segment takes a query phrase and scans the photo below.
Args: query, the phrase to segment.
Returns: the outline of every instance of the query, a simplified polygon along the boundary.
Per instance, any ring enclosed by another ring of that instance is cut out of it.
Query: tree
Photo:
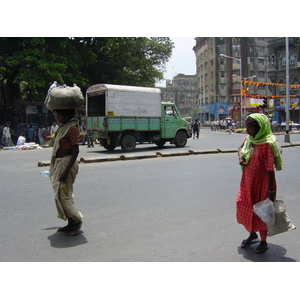
[[[6,107],[13,106],[21,100],[44,101],[48,88],[54,80],[61,84],[73,85],[75,83],[82,88],[83,92],[90,85],[101,82],[105,83],[146,86],[153,86],[157,80],[163,79],[163,68],[172,54],[173,42],[168,38],[123,37],[79,38],[54,38],[48,37],[24,38],[0,38],[0,96]]]
[[[95,84],[101,82],[105,83],[144,86],[154,86],[156,81],[163,79],[163,71],[166,63],[171,56],[173,47],[173,42],[168,38],[123,37],[115,37],[113,38],[95,38],[85,39],[88,49],[94,54],[96,61],[86,67],[86,72],[91,84]]]

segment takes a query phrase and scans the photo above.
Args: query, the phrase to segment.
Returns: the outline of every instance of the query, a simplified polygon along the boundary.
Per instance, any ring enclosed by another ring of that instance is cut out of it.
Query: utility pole
[[[289,39],[290,38],[286,37],[286,104],[285,108],[286,112],[286,132],[284,140],[285,143],[290,143],[289,126],[290,115],[289,114],[289,102],[290,104],[289,97],[289,91],[290,87],[289,80]]]

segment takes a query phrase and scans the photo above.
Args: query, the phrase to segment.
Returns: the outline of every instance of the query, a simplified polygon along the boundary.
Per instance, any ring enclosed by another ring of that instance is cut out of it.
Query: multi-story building
[[[197,97],[199,101],[199,112],[201,121],[211,121],[231,116],[237,121],[241,121],[242,117],[253,109],[246,104],[246,97],[242,98],[241,87],[241,79],[256,82],[270,82],[267,73],[268,42],[271,38],[249,38],[245,37],[241,38],[233,37],[197,37],[194,49],[196,58],[197,76]],[[267,85],[252,85],[245,85],[246,93],[254,95],[256,94],[268,96],[270,92]],[[224,57],[219,55],[224,53]]]
[[[274,118],[280,122],[285,121],[285,114],[286,104],[285,100],[286,90],[286,67],[287,63],[286,58],[286,38],[274,38],[269,41],[268,48],[268,74],[272,83],[277,83],[273,87],[272,91],[273,95],[279,96],[281,97],[275,98],[275,114]],[[299,123],[300,118],[299,114],[300,102],[299,103],[300,93],[299,85],[300,71],[300,38],[289,38],[289,84],[294,86],[289,89],[290,101],[290,119],[295,122]]]
[[[161,88],[162,94],[162,100],[171,102],[175,103],[179,110],[182,116],[189,116],[194,117],[198,115],[199,100],[196,96],[196,75],[186,75],[180,73],[173,77],[172,81],[167,79],[165,88]]]

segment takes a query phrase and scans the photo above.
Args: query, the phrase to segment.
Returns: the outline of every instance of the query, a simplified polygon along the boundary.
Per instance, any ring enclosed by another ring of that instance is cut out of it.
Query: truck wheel
[[[184,147],[186,145],[187,141],[187,137],[185,133],[186,132],[181,131],[177,132],[177,133],[175,137],[174,144],[175,142],[176,147]]]
[[[121,140],[121,147],[123,151],[129,152],[134,150],[136,146],[136,140],[133,135],[128,134],[128,135],[123,136]]]
[[[156,144],[159,148],[161,148],[165,145],[166,141],[164,140],[162,140],[154,143]]]
[[[113,151],[116,147],[116,143],[115,142],[111,140],[110,143],[111,144],[108,144],[106,139],[102,139],[101,144],[105,149],[109,151]]]

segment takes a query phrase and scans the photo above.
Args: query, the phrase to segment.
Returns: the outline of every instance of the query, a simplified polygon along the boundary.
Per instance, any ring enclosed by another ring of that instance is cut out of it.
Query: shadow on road
[[[82,233],[82,230],[79,235],[75,236],[71,236],[69,232],[56,232],[48,237],[49,241],[50,241],[51,247],[58,248],[66,248],[78,246],[87,243],[87,240]]]
[[[280,246],[273,244],[267,243],[269,244],[269,248],[265,253],[259,254],[258,254],[254,252],[257,246],[253,245],[249,247],[245,248],[238,247],[238,253],[242,255],[246,259],[253,262],[296,262],[296,260],[288,257],[285,257],[287,250],[284,248]]]

